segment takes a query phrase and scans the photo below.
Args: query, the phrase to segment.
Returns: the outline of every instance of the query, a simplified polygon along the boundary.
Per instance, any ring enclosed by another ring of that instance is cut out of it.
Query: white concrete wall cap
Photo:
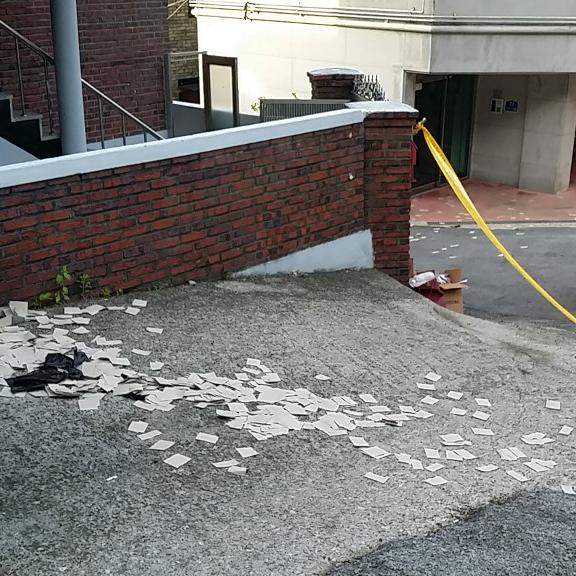
[[[96,151],[43,160],[38,160],[0,168],[0,188],[4,188],[77,175],[175,158],[234,147],[336,128],[363,122],[364,114],[361,110],[340,110],[308,116],[252,125],[160,141],[150,142],[123,147]]]
[[[339,67],[332,67],[328,68],[317,69],[307,72],[311,76],[322,76],[345,75],[361,75],[362,73],[358,70],[353,68]]]
[[[368,101],[364,102],[351,102],[345,105],[348,108],[356,110],[361,110],[367,114],[374,113],[409,113],[413,114],[419,112],[414,108],[404,103],[385,101]]]

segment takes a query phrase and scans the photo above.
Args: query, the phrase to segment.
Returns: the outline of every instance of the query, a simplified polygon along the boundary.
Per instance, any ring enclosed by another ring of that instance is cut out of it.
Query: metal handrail
[[[50,133],[53,133],[52,107],[50,94],[48,72],[46,63],[55,64],[54,58],[37,45],[31,41],[0,19],[0,27],[6,31],[14,38],[17,60],[17,65],[19,84],[21,108],[21,112],[24,117],[26,110],[21,65],[19,43],[22,43],[42,58],[44,66],[44,79],[47,98],[50,129]],[[162,140],[166,139],[144,122],[132,114],[108,96],[84,79],[82,77],[82,85],[89,91],[97,97],[98,101],[101,147],[105,149],[103,111],[102,100],[118,111],[121,115],[122,120],[123,144],[126,145],[126,135],[125,122],[126,118],[130,119],[142,129],[144,140],[146,143],[148,134],[157,140]]]

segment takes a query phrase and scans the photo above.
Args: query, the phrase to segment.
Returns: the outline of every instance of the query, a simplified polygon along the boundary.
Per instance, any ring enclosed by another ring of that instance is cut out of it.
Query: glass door
[[[459,76],[431,77],[421,77],[421,87],[416,93],[415,106],[418,110],[421,118],[426,118],[426,125],[443,149],[460,177],[468,176],[475,81],[474,76],[460,75]],[[422,137],[419,133],[414,139],[418,148],[414,187],[442,184],[442,176]]]

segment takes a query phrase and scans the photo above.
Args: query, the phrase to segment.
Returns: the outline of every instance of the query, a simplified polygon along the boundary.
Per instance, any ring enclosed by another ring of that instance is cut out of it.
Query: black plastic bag
[[[84,353],[74,348],[72,357],[59,353],[51,353],[47,355],[45,361],[41,367],[27,374],[6,379],[12,393],[32,391],[42,389],[48,384],[53,384],[58,383],[66,379],[70,379],[79,380],[84,378],[83,374],[78,367],[84,362],[88,360],[88,356]]]

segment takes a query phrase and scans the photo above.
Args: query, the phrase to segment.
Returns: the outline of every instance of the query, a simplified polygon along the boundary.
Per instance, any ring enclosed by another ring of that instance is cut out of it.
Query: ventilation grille
[[[337,110],[345,109],[349,100],[312,100],[290,99],[260,99],[260,122],[266,122],[299,117]]]

